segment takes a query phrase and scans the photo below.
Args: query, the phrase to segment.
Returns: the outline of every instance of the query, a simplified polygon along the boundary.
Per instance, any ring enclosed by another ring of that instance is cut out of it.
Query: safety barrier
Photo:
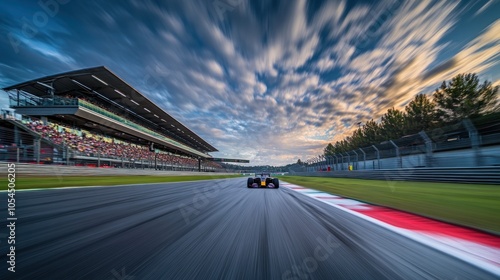
[[[289,174],[293,176],[308,176],[325,177],[346,178],[371,179],[397,181],[416,181],[439,182],[475,183],[494,184],[500,184],[500,166],[492,166],[490,167],[472,167],[462,168],[458,167],[452,168],[417,168],[395,169],[368,170],[340,171],[297,172]]]

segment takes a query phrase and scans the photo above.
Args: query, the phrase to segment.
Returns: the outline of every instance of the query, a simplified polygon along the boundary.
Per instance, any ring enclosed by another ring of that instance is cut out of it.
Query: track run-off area
[[[16,273],[9,272],[5,267],[7,247],[5,228],[0,231],[2,259],[1,279],[431,279],[498,279],[500,275],[500,245],[498,237],[466,229],[452,230],[457,246],[450,245],[452,239],[443,235],[441,239],[427,233],[440,225],[427,223],[407,213],[389,214],[383,209],[282,182],[279,189],[247,189],[245,177],[205,181],[102,187],[92,187],[34,190],[19,190],[16,194]],[[426,226],[427,232],[414,233],[419,223]],[[7,213],[7,204],[0,203],[0,213]],[[0,192],[0,201],[7,201],[7,192]],[[481,257],[470,256],[470,252],[487,253]],[[469,243],[462,243],[464,237]]]

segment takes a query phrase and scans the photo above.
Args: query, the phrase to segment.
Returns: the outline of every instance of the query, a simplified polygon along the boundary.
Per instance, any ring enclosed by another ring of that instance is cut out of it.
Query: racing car
[[[247,183],[247,187],[250,188],[279,188],[279,179],[277,178],[272,178],[270,173],[256,173],[254,177],[252,178],[248,178]]]

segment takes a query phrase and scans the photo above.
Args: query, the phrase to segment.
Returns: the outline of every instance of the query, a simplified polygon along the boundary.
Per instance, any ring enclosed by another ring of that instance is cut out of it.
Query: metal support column
[[[399,147],[391,140],[388,141],[395,147],[396,151],[396,156],[398,164],[398,168],[402,168],[402,158],[400,156]]]
[[[366,169],[366,153],[361,149],[363,148],[359,148],[359,149],[363,154],[364,168],[365,171]]]
[[[349,166],[351,162],[350,156],[348,152],[346,152],[348,162],[347,166],[347,170],[349,170]]]
[[[66,164],[68,167],[69,163],[69,159],[70,157],[69,152],[69,148],[68,146],[64,146],[64,148],[66,152]]]
[[[358,163],[359,159],[358,161],[359,157],[358,159],[358,153],[355,152],[355,150],[351,151],[354,152],[356,156],[356,170],[360,169],[359,168]]]
[[[157,163],[157,154],[158,153],[154,152],[154,169],[157,170],[158,170]]]
[[[433,154],[432,147],[432,141],[424,131],[422,131],[418,133],[423,139],[425,144],[426,150],[426,154],[425,159],[426,167],[432,167],[432,152]]]
[[[34,147],[33,151],[35,159],[36,159],[36,163],[39,164],[40,162],[41,144],[41,138],[38,137],[34,139]]]
[[[372,145],[372,146],[376,151],[377,155],[378,169],[379,169],[381,168],[380,163],[380,153],[378,149],[375,145]]]
[[[480,143],[479,135],[477,130],[473,124],[470,120],[471,119],[466,119],[462,121],[464,125],[468,131],[470,140],[471,140],[471,146],[474,152],[475,162],[476,166],[481,166],[481,158],[479,149]]]

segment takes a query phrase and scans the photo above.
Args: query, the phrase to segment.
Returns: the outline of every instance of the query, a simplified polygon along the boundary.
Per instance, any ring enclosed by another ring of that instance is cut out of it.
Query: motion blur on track
[[[0,279],[308,279],[495,279],[494,276],[456,258],[420,244],[352,215],[285,188],[253,190],[247,188],[245,178],[210,181],[114,187],[100,187],[17,192],[18,210],[16,273],[8,273],[4,268],[0,273]],[[0,199],[5,202],[8,194],[0,193]],[[1,204],[0,212],[6,213],[6,204]],[[4,252],[6,243],[1,243]]]

